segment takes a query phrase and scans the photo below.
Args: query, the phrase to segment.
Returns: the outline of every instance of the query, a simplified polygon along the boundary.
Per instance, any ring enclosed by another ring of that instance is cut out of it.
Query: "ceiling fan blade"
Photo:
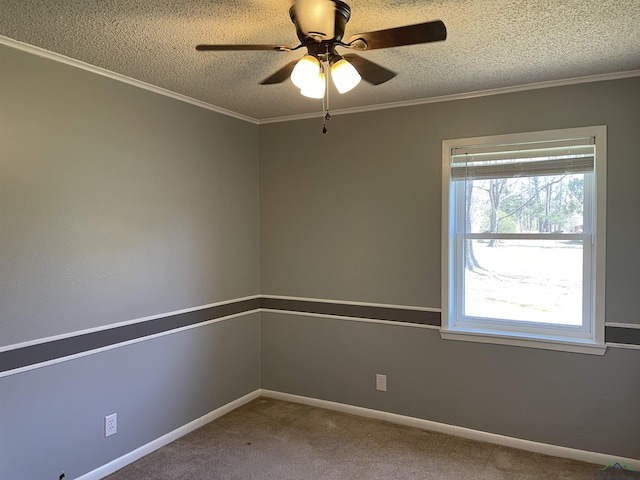
[[[396,73],[376,63],[370,61],[356,54],[347,54],[342,56],[354,66],[362,78],[364,80],[374,85],[379,85],[388,81],[395,77]]]
[[[290,51],[295,49],[291,46],[260,44],[247,45],[225,44],[212,45],[202,44],[196,46],[196,50],[201,51]]]
[[[349,38],[348,45],[355,50],[369,50],[385,48],[426,43],[445,40],[447,36],[446,27],[442,21],[437,20],[429,22],[358,34],[354,35]]]
[[[298,62],[298,60],[294,60],[284,66],[267,78],[260,82],[260,85],[267,85],[281,83],[289,78],[295,66]]]

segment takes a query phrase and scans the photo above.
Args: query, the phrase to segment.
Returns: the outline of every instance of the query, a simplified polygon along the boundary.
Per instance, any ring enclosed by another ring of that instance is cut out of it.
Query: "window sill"
[[[586,340],[570,340],[563,338],[541,337],[536,337],[528,335],[509,334],[502,332],[480,331],[475,330],[471,331],[467,330],[441,329],[440,332],[442,338],[446,340],[453,340],[482,343],[486,343],[533,348],[596,355],[604,355],[606,350],[606,345],[604,344]]]

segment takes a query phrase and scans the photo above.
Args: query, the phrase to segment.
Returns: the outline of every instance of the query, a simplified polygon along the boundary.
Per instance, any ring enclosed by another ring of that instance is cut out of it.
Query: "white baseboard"
[[[622,458],[611,455],[530,441],[417,418],[345,404],[263,389],[258,389],[227,404],[177,429],[76,479],[77,480],[99,480],[169,443],[253,400],[262,396],[275,399],[312,406],[359,416],[446,434],[477,441],[499,445],[542,454],[587,462],[602,466],[617,462],[635,470],[640,470],[640,459]]]
[[[109,475],[135,461],[193,431],[251,401],[261,396],[261,390],[257,390],[246,395],[220,407],[213,411],[173,431],[166,434],[161,437],[126,454],[76,479],[77,480],[99,480]]]
[[[640,459],[623,458],[612,455],[547,444],[470,429],[412,417],[340,403],[262,389],[259,394],[265,397],[303,404],[326,409],[389,422],[464,438],[552,456],[565,458],[587,462],[602,466],[617,462],[624,465],[633,470],[640,470]]]

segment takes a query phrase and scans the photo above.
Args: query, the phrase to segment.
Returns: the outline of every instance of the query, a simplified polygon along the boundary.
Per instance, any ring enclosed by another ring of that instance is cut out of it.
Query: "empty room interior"
[[[640,470],[640,317],[635,302],[640,291],[640,149],[640,1],[462,1],[406,2],[309,0],[253,2],[98,2],[25,0],[0,2],[0,472],[9,479],[99,479],[216,418],[261,397],[325,408],[606,466],[618,463],[628,470]],[[304,55],[316,58],[324,81],[320,97],[308,98],[288,78]],[[340,95],[334,48],[360,71],[362,82]],[[334,31],[324,36],[305,24],[308,5],[324,10]],[[278,45],[281,51],[197,51],[198,44]],[[406,25],[439,36],[410,41],[401,28],[386,36],[376,32]],[[258,84],[275,72],[282,76],[271,84]],[[500,204],[496,204],[496,187],[505,185]]]

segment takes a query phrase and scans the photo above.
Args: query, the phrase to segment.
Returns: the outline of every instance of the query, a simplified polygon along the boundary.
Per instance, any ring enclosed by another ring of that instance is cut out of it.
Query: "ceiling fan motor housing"
[[[351,12],[349,5],[339,0],[297,0],[292,6],[289,11],[290,17],[292,21],[296,26],[297,35],[301,43],[306,46],[311,44],[332,41],[341,41],[343,37],[346,25],[350,18]]]

